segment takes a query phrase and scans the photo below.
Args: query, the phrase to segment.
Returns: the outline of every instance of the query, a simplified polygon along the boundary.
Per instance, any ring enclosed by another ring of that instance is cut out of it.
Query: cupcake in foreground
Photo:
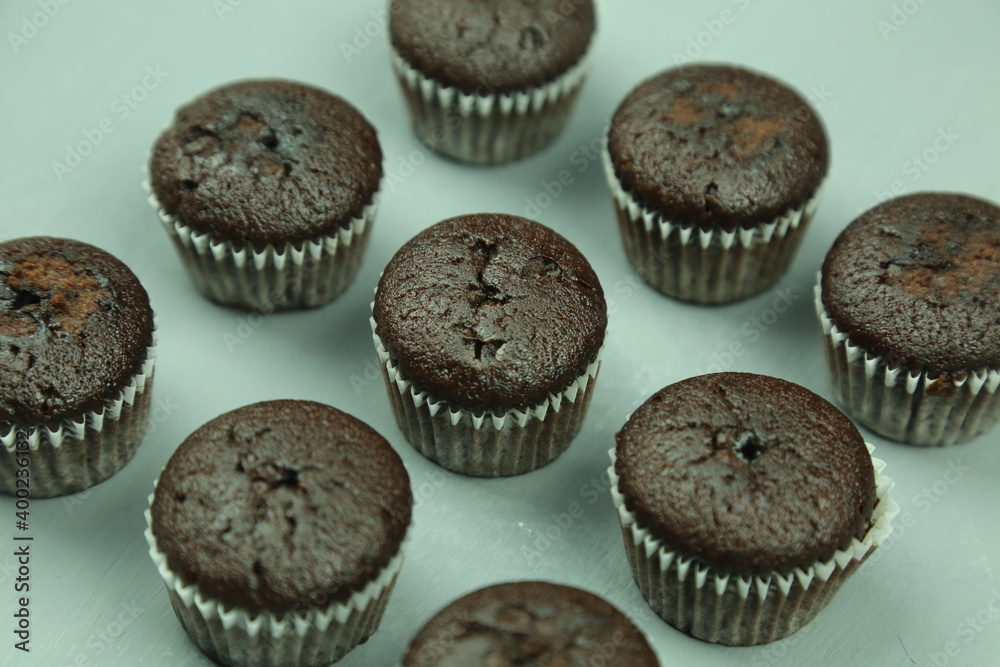
[[[280,80],[255,80],[231,84],[209,92],[178,111],[173,124],[156,140],[149,167],[150,198],[197,288],[207,297],[222,304],[266,311],[319,306],[335,298],[352,282],[359,268],[374,217],[382,173],[382,154],[375,130],[355,108],[341,98],[316,88]]]
[[[826,257],[817,294],[817,303],[835,395],[851,416],[883,436],[915,445],[948,445],[968,440],[993,428],[1000,417],[1000,399],[996,393],[1000,382],[1000,208],[990,203],[959,194],[921,193],[888,201],[863,214],[841,233]]]
[[[658,659],[639,629],[621,612],[602,598],[577,588],[538,581],[527,581],[493,585],[473,592],[451,603],[427,622],[412,641],[402,661],[402,667],[449,667],[539,665],[566,667],[596,667],[618,665],[633,667],[660,667]]]
[[[154,361],[155,324],[147,293],[129,268],[107,252],[79,241],[46,237],[26,237],[0,243],[0,469],[0,493],[36,497],[50,497],[78,492],[105,480],[131,460],[147,429]]]
[[[789,267],[816,206],[817,194],[828,170],[829,152],[825,130],[816,114],[797,93],[769,77],[733,67],[697,64],[668,70],[640,84],[623,101],[611,120],[606,157],[606,170],[615,205],[619,228],[629,262],[645,281],[663,293],[682,300],[703,303],[725,303],[756,295],[776,283]]]
[[[729,645],[752,645],[770,642],[793,633],[816,616],[845,581],[891,532],[891,519],[899,509],[887,494],[893,482],[879,473],[885,463],[872,458],[857,428],[834,406],[808,390],[784,380],[743,373],[721,373],[687,379],[664,388],[640,406],[617,435],[611,470],[612,491],[633,576],[650,606],[671,625],[702,640]]]
[[[402,544],[411,520],[412,498],[408,476],[399,457],[378,433],[355,418],[329,406],[308,401],[280,400],[253,404],[222,415],[196,430],[173,454],[161,474],[146,515],[149,551],[166,585],[175,613],[192,640],[207,654],[224,665],[261,667],[329,665],[377,630],[402,562]]]
[[[514,215],[478,214],[452,218],[428,228],[406,243],[389,262],[378,284],[373,307],[373,335],[397,422],[411,444],[422,454],[449,470],[471,475],[493,477],[520,474],[545,465],[566,449],[580,428],[590,400],[607,324],[607,307],[602,288],[589,263],[569,241],[543,225]]]
[[[597,25],[592,0],[511,0],[489,3],[473,0],[393,0],[390,7],[390,31],[393,63],[417,136],[433,149],[459,160],[478,163],[500,163],[523,158],[544,148],[560,134],[566,124],[588,70],[587,54]]]

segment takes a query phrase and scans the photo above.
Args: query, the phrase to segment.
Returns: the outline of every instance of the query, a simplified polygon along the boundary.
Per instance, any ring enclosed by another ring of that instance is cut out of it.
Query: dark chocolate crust
[[[827,255],[822,270],[822,303],[828,314],[852,342],[885,359],[891,367],[904,366],[911,372],[925,371],[932,377],[1000,368],[1000,208],[988,202],[963,195],[943,193],[921,193],[890,200],[866,212],[842,232]]]
[[[86,412],[102,410],[105,401],[114,399],[136,373],[140,372],[153,338],[153,315],[147,294],[135,275],[119,260],[99,248],[78,241],[47,237],[26,237],[0,243],[0,429],[3,434],[11,425],[56,427],[65,419],[79,421]]]
[[[741,373],[722,373],[691,378],[663,388],[643,404],[617,435],[616,469],[627,508],[636,514],[638,523],[675,550],[698,558],[719,569],[744,574],[787,570],[825,560],[868,530],[875,497],[874,469],[862,437],[851,421],[825,399],[793,383],[771,377]]]
[[[601,664],[634,667],[659,667],[659,661],[640,631],[625,615],[600,597],[579,589],[540,581],[527,581],[495,585],[475,591],[451,603],[432,618],[413,639],[403,660],[403,667],[466,667],[488,665],[498,667],[525,665],[569,667],[591,667],[600,656]]]
[[[390,8],[390,33],[392,46],[413,67],[427,77],[470,94],[488,95],[518,91],[540,86],[555,80],[579,61],[586,52],[595,29],[595,13],[592,0],[392,0]]]
[[[159,479],[152,508],[152,530],[169,566],[186,585],[194,583],[205,595],[254,612],[265,609],[278,613],[324,607],[334,601],[342,602],[373,580],[397,553],[411,519],[412,499],[408,475],[401,460],[385,439],[366,424],[330,406],[309,401],[279,400],[253,404],[221,415],[192,433],[170,458]]]
[[[432,398],[446,400],[451,407],[500,413],[512,408],[524,408],[542,403],[550,393],[559,394],[588,369],[603,344],[607,322],[607,308],[600,282],[588,262],[570,242],[549,228],[524,218],[500,214],[477,214],[453,218],[429,227],[405,244],[392,258],[379,281],[373,311],[377,333],[402,373],[419,390],[426,390]]]
[[[150,162],[151,187],[165,210],[196,230],[241,247],[247,242],[259,249],[269,244],[295,243],[331,234],[360,214],[378,188],[382,172],[382,154],[375,130],[355,108],[339,97],[313,87],[280,80],[255,80],[230,84],[205,94],[178,111],[173,124],[157,139]]]
[[[611,121],[608,146],[615,173],[625,190],[651,210],[684,227],[719,228],[730,231],[766,223],[806,204],[818,189],[828,171],[829,159],[828,141],[822,123],[806,101],[786,86],[765,76],[734,67],[699,64],[671,69],[641,83],[621,103]]]

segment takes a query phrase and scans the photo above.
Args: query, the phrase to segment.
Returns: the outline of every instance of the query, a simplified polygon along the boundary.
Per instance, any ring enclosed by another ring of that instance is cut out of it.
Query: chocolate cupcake
[[[609,472],[627,554],[636,582],[651,607],[671,625],[702,640],[731,645],[752,645],[770,642],[789,635],[811,620],[866,558],[891,534],[891,519],[899,509],[887,494],[893,482],[879,473],[885,464],[872,457],[855,425],[829,402],[799,386],[780,379],[741,373],[721,373],[687,379],[662,389],[638,408],[618,434]]]
[[[79,241],[46,237],[26,237],[0,243],[0,443],[0,493],[49,497],[79,492],[110,477],[129,462],[145,433],[148,419],[154,361],[155,325],[148,295],[133,273],[123,263],[105,251]]]
[[[609,667],[613,665],[626,665],[630,667],[659,667],[658,659],[639,629],[620,611],[600,597],[576,588],[539,581],[527,581],[493,585],[473,592],[451,603],[427,622],[412,641],[402,661],[402,667],[430,667],[496,665],[550,665],[564,667]]]
[[[319,306],[335,298],[351,283],[359,268],[375,212],[382,173],[382,154],[374,127],[347,101],[316,88],[286,81],[262,80],[236,83],[211,91],[178,111],[173,124],[156,140],[149,168],[150,198],[198,290],[218,303],[266,311]]]
[[[408,475],[398,455],[378,433],[358,420],[332,407],[308,401],[281,400],[252,404],[224,414],[193,432],[170,458],[150,499],[146,537],[180,623],[203,651],[222,664],[242,666],[318,666],[333,663],[377,629],[402,562],[402,544],[411,520],[412,498]]]
[[[679,299],[702,303],[728,303],[760,293],[778,281],[786,273],[815,209],[818,192],[828,170],[829,157],[826,133],[817,115],[797,93],[773,79],[735,67],[702,65],[670,69],[638,85],[619,106],[610,124],[606,157],[606,171],[628,260],[644,280],[659,291]]]
[[[959,194],[921,193],[888,201],[863,214],[841,233],[826,257],[817,291],[817,306],[823,330],[827,360],[837,399],[854,418],[881,435],[910,444],[940,446],[968,440],[993,428],[1000,417],[1000,280],[1000,208],[988,202]]]
[[[587,55],[597,24],[592,0],[511,0],[501,3],[486,3],[475,0],[392,0],[389,19],[393,63],[417,136],[432,148],[455,159],[479,163],[500,163],[523,158],[546,147],[563,131],[588,69]]]
[[[591,397],[607,325],[607,306],[601,286],[589,263],[571,243],[545,226],[523,218],[498,213],[455,217],[428,228],[406,243],[389,262],[378,284],[373,307],[373,334],[397,422],[411,444],[428,458],[453,471],[478,476],[516,475],[543,466],[558,456],[578,432]]]

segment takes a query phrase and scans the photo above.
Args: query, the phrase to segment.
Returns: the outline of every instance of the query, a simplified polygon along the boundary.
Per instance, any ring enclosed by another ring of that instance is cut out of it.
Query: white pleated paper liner
[[[926,372],[911,370],[902,365],[891,367],[884,358],[851,341],[847,333],[838,328],[823,306],[820,285],[815,286],[815,304],[822,329],[827,363],[836,399],[852,417],[880,435],[911,445],[946,446],[967,441],[992,429],[1000,419],[1000,369],[978,369],[931,378]]]
[[[197,289],[208,298],[221,304],[265,312],[320,306],[336,298],[352,283],[359,270],[379,202],[381,183],[361,213],[332,234],[276,246],[268,245],[258,251],[249,244],[238,245],[197,231],[163,209],[147,178],[143,183],[150,204],[155,210]]]
[[[165,585],[174,611],[183,628],[202,651],[220,663],[233,667],[317,667],[331,664],[365,641],[378,629],[403,562],[407,536],[394,557],[363,589],[353,593],[345,602],[334,602],[322,607],[308,607],[281,615],[266,610],[255,614],[238,607],[227,608],[222,602],[200,592],[196,584],[187,585],[168,566],[166,555],[160,550],[152,530],[151,512],[149,508],[144,513],[147,524],[144,534],[149,547],[149,553]],[[149,496],[150,508],[155,496],[155,492]]]
[[[849,546],[835,552],[832,558],[805,568],[796,568],[786,575],[776,572],[755,574],[749,578],[721,573],[699,559],[673,551],[647,529],[638,525],[636,515],[626,508],[615,469],[616,453],[612,448],[609,453],[612,463],[609,469],[612,497],[622,530],[626,553],[637,585],[652,609],[672,626],[704,641],[735,646],[747,646],[768,643],[792,634],[814,618],[847,579],[892,532],[891,521],[900,507],[887,495],[894,482],[881,473],[886,463],[872,456],[875,473],[876,499],[868,531],[861,540],[854,538]],[[875,449],[867,444],[870,453]]]
[[[591,47],[569,70],[551,82],[541,86],[511,93],[467,94],[422,74],[390,45],[392,65],[403,91],[415,133],[430,148],[458,160],[475,163],[496,164],[521,159],[539,151],[554,141],[564,129],[590,66]]]
[[[411,445],[427,458],[451,471],[471,476],[496,477],[522,474],[546,465],[566,450],[580,429],[591,399],[594,383],[599,371],[603,347],[584,372],[559,394],[550,394],[546,400],[523,411],[512,409],[498,415],[491,412],[477,414],[473,411],[449,406],[446,401],[429,397],[426,391],[419,391],[400,372],[375,330],[375,319],[371,318],[373,337],[393,411],[398,425]]]
[[[666,220],[662,214],[647,208],[630,194],[617,177],[605,140],[603,157],[607,179],[614,202],[619,229],[628,260],[643,280],[662,293],[681,300],[699,303],[728,303],[758,294],[777,283],[786,272],[792,262],[806,228],[817,208],[820,196],[819,190],[801,207],[790,211],[775,220],[746,229],[727,231],[721,229],[703,230],[694,225],[684,226],[682,221]]]
[[[0,493],[16,495],[18,459],[27,456],[30,462],[28,478],[30,496],[35,498],[62,496],[78,492],[104,481],[126,465],[133,456],[146,431],[149,414],[156,349],[156,321],[154,316],[152,340],[140,369],[98,410],[84,413],[77,418],[65,419],[53,430],[46,425],[16,424],[7,432],[0,435]],[[29,444],[27,454],[17,448],[19,433]]]

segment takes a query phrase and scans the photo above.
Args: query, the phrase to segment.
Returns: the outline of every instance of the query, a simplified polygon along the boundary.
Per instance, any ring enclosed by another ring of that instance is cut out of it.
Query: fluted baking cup
[[[589,68],[589,49],[573,67],[552,82],[527,90],[507,93],[467,94],[422,74],[393,48],[391,58],[393,67],[403,91],[415,133],[426,144],[433,149],[458,160],[477,163],[501,163],[519,159],[539,151],[552,142],[563,131]]]
[[[617,177],[606,144],[603,152],[606,175],[614,202],[619,229],[628,260],[643,280],[659,291],[677,299],[701,303],[726,303],[750,297],[763,291],[777,283],[791,264],[806,228],[818,205],[820,192],[815,193],[805,204],[769,222],[731,231],[720,229],[704,230],[694,225],[684,226],[683,221],[668,220],[660,213],[647,208],[630,194]]]
[[[147,526],[145,533],[150,555],[165,585],[177,618],[187,633],[202,651],[223,664],[235,667],[317,667],[331,664],[368,638],[379,626],[403,561],[404,544],[379,574],[362,589],[353,593],[345,602],[334,602],[318,607],[309,606],[283,614],[264,611],[253,613],[239,607],[227,607],[222,602],[202,593],[195,584],[186,584],[169,567],[166,556],[159,548],[152,527],[151,513],[147,508],[145,515]],[[149,496],[150,507],[155,496],[155,492]]]
[[[789,635],[813,619],[847,579],[892,532],[891,521],[900,508],[888,495],[894,481],[882,474],[886,462],[871,457],[875,472],[876,502],[867,532],[861,540],[854,538],[848,546],[835,552],[830,559],[783,573],[775,571],[757,573],[748,577],[722,572],[698,558],[677,552],[638,523],[636,515],[627,509],[615,470],[616,452],[613,448],[609,452],[612,463],[609,471],[612,498],[618,515],[626,551],[635,581],[651,608],[669,624],[702,640],[721,644],[744,646],[768,643]],[[867,444],[869,454],[875,449]]]
[[[1000,369],[977,369],[932,376],[925,371],[910,369],[902,365],[890,366],[886,359],[869,351],[863,346],[851,341],[849,335],[835,324],[823,306],[821,284],[815,287],[816,307],[822,329],[827,363],[836,399],[851,416],[878,434],[907,444],[929,446],[945,446],[967,441],[992,429],[1000,419]]]
[[[381,339],[375,332],[376,323],[373,317],[371,323],[374,340],[387,390],[398,425],[411,445],[427,458],[452,471],[472,476],[491,477],[518,475],[546,465],[565,451],[580,429],[589,404],[600,365],[602,349],[583,373],[558,394],[551,394],[542,402],[523,410],[511,409],[499,414],[487,411],[480,412],[449,406],[447,401],[433,397],[413,386],[393,362]]]
[[[14,423],[8,432],[0,435],[0,493],[14,495],[17,490],[18,459],[26,456],[29,460],[28,484],[31,497],[52,497],[75,493],[100,483],[125,466],[133,456],[146,431],[148,422],[156,348],[156,323],[154,318],[153,338],[139,372],[133,375],[99,410],[86,412],[77,417],[64,419],[53,430],[44,425]],[[28,443],[28,451],[17,448],[19,437]]]
[[[320,306],[336,298],[352,283],[360,267],[378,205],[380,189],[375,192],[360,214],[334,233],[277,245],[270,244],[258,249],[249,244],[238,244],[198,232],[178,218],[166,212],[153,192],[148,178],[143,184],[148,194],[149,203],[153,206],[197,289],[208,298],[222,304],[266,312]]]

